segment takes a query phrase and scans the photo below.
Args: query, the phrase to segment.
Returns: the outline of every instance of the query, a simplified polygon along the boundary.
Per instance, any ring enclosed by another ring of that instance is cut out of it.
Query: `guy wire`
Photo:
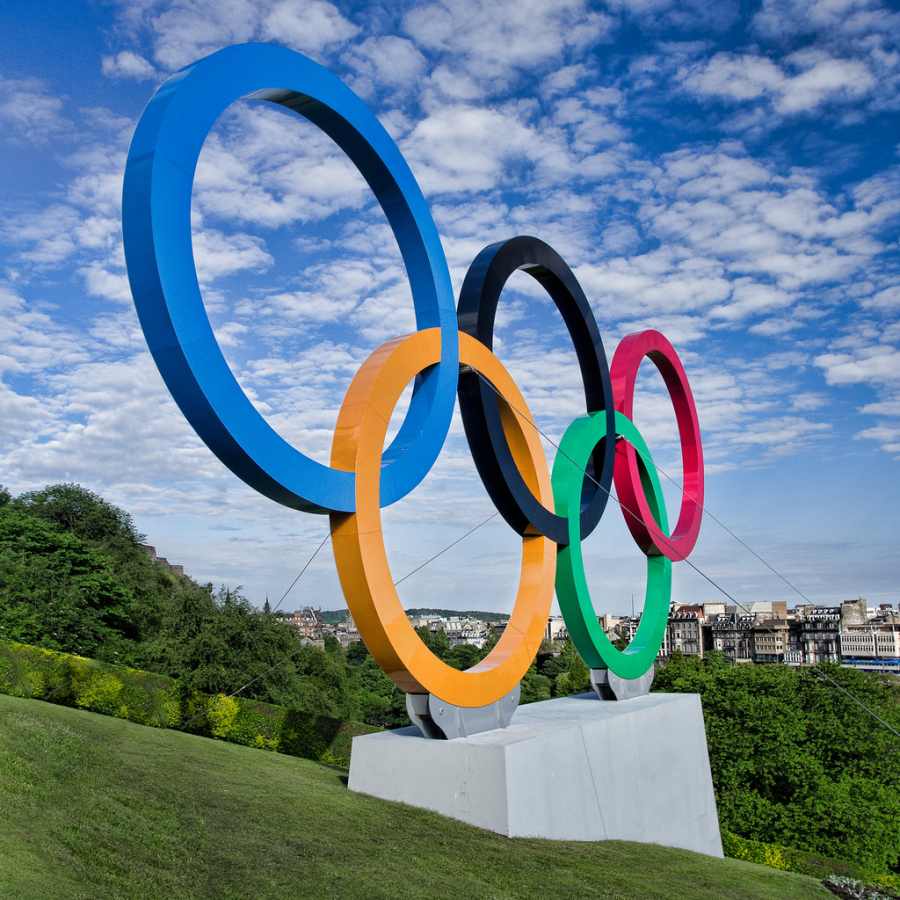
[[[500,513],[496,512],[472,528],[421,564],[393,583],[395,587],[428,565],[444,553],[489,522]],[[311,564],[330,536],[329,531],[271,612],[275,612]],[[227,698],[233,698],[257,681],[264,677],[289,660],[304,648],[301,647],[279,661],[266,671],[227,696]],[[215,709],[219,702],[218,698],[211,706],[194,716],[181,727],[186,727]]]
[[[290,592],[313,561],[330,536],[330,530],[313,553],[272,611],[274,613],[285,599]],[[254,683],[267,675],[286,662],[302,650],[304,646],[301,646],[267,670],[227,696],[227,698],[233,698]],[[217,699],[211,706],[197,714],[181,727],[185,728],[198,719],[203,717],[216,708],[220,701]]]
[[[589,479],[619,505],[623,512],[637,520],[637,515],[626,507],[610,490],[604,488],[594,476],[576,463],[528,416],[509,402],[483,374],[476,371],[479,378],[490,387],[497,397],[510,407],[540,435]],[[640,453],[645,462],[649,462],[686,495],[730,535],[808,602],[812,602],[799,590],[693,497],[651,459]],[[457,544],[495,518],[500,513],[496,512],[393,583],[395,587],[428,565]],[[746,606],[735,598],[712,578],[699,568],[663,536],[665,545],[673,551],[696,572],[717,590],[745,612],[749,612]],[[900,737],[900,733],[815,664],[809,666],[894,734]],[[325,536],[272,611],[277,610],[320,551],[330,536],[330,531]],[[304,648],[300,647],[261,674],[227,696],[232,698],[292,658]],[[190,719],[183,727],[186,727],[213,710],[219,701]],[[759,622],[769,633],[778,636],[763,620]]]
[[[638,521],[638,516],[630,510],[609,490],[603,487],[593,475],[580,466],[567,454],[527,415],[510,403],[482,373],[476,371],[479,378],[490,387],[497,397],[509,406],[519,417],[530,425],[574,466],[618,504],[624,513]],[[721,593],[746,612],[750,613],[747,607],[735,598],[714,580],[700,569],[663,536],[665,545],[674,552],[696,572]],[[839,684],[815,664],[810,664],[809,668],[817,672],[898,737],[900,733],[852,694]],[[759,623],[771,634],[777,637],[777,633],[764,622]],[[728,528],[724,529],[746,547]],[[706,511],[695,499],[691,498],[705,513]],[[775,574],[779,574],[772,566],[765,563]],[[752,549],[750,552],[764,562]],[[711,516],[717,523],[721,524],[716,517]],[[779,575],[789,585],[791,583]],[[801,596],[805,596],[798,590]]]

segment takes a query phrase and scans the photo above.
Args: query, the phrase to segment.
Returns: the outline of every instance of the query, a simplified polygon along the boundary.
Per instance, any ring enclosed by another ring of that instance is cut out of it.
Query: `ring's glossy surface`
[[[559,550],[556,589],[558,601],[570,636],[581,658],[592,668],[608,668],[620,677],[630,679],[638,678],[651,668],[660,648],[667,627],[671,589],[671,560],[658,555],[647,555],[647,581],[644,607],[637,633],[629,646],[623,652],[614,647],[598,622],[585,575],[581,543],[577,535],[577,513],[585,475],[585,464],[598,442],[610,443],[603,414],[578,416],[566,430],[554,463],[552,481],[557,510],[563,516],[569,515],[571,541]],[[625,443],[640,450],[637,458],[651,511],[662,532],[668,531],[665,507],[660,483],[648,449],[637,429],[625,416],[617,412],[615,416],[616,432],[625,438],[616,447],[616,467],[625,462]],[[631,517],[623,508],[626,519]]]
[[[431,372],[417,383],[406,421],[386,454],[381,501],[389,505],[412,490],[432,467],[444,442],[454,408],[458,369],[458,347],[455,309],[448,268],[435,225],[421,191],[395,143],[365,104],[334,75],[301,54],[269,44],[245,44],[225,48],[179,71],[161,86],[140,118],[127,159],[123,199],[123,227],[126,259],[132,291],[148,345],[171,393],[200,437],[236,475],[264,494],[285,505],[313,512],[354,509],[354,475],[321,465],[285,442],[264,420],[241,389],[222,354],[205,311],[194,265],[191,234],[191,197],[194,172],[203,143],[216,120],[232,102],[244,97],[266,100],[297,112],[327,133],[359,169],[380,202],[396,238],[409,275],[418,328],[440,328],[441,354]]]
[[[582,377],[587,412],[604,411],[608,428],[612,432],[614,408],[609,369],[596,320],[581,287],[565,261],[550,246],[534,237],[521,236],[489,246],[480,252],[468,270],[460,295],[458,314],[460,331],[471,335],[492,350],[495,314],[502,289],[512,273],[521,269],[537,280],[550,296],[562,316],[574,346]],[[525,485],[506,446],[494,392],[474,374],[461,373],[459,387],[460,408],[470,447],[485,488],[509,525],[520,534],[539,533],[565,545],[571,538],[568,520],[542,505]],[[585,462],[595,479],[588,481],[579,509],[581,540],[595,530],[606,506],[614,472],[614,454],[611,442],[594,465],[594,457]]]
[[[498,643],[484,660],[465,672],[456,671],[431,653],[411,626],[396,591],[386,557],[382,531],[378,479],[383,441],[392,410],[404,388],[417,374],[440,360],[441,344],[439,332],[435,328],[387,342],[377,349],[357,372],[342,406],[334,439],[331,464],[356,473],[356,512],[331,515],[332,541],[341,584],[366,647],[389,677],[406,692],[431,693],[450,704],[469,707],[483,706],[500,699],[517,685],[534,659],[543,637],[552,602],[556,564],[556,544],[543,536],[524,536],[519,592],[510,619]],[[482,344],[467,335],[460,335],[461,362],[481,372],[497,389],[506,402],[500,404],[505,431],[515,462],[529,487],[543,504],[552,502],[550,476],[540,442],[521,393],[495,356]]]
[[[657,525],[642,484],[640,462],[634,446],[627,446],[625,464],[615,464],[615,484],[620,502],[629,513],[626,517],[631,534],[644,553],[660,554],[674,561],[685,559],[695,546],[702,518],[704,497],[704,468],[699,423],[692,393],[680,359],[669,341],[657,331],[650,330],[625,336],[614,353],[611,373],[617,410],[633,421],[634,388],[639,367],[645,356],[654,363],[662,376],[672,401],[680,436],[683,466],[682,502],[677,522],[670,536],[662,533]]]

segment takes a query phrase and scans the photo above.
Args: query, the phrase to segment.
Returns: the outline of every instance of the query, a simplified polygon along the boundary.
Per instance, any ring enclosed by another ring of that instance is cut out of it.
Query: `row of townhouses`
[[[713,603],[698,605],[673,605],[659,659],[667,659],[675,652],[703,657],[712,650],[721,651],[732,662],[782,663],[795,666],[834,662],[869,670],[900,672],[900,614],[888,603],[872,608],[862,598],[833,607],[802,605],[788,610],[786,602],[753,602],[738,606]],[[605,617],[600,620],[610,639],[622,636],[632,640],[640,624],[640,617]]]

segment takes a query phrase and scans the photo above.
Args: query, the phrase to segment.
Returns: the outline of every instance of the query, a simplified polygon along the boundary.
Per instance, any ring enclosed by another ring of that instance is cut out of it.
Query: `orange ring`
[[[379,496],[382,450],[390,417],[402,391],[418,373],[440,361],[440,331],[436,327],[385,342],[368,358],[351,382],[338,418],[332,452],[331,466],[356,473],[356,513],[332,513],[330,517],[333,548],[342,589],[365,645],[384,671],[399,687],[410,693],[430,693],[447,703],[463,707],[485,706],[504,697],[519,683],[535,657],[545,631],[553,596],[556,565],[556,543],[540,535],[523,536],[522,568],[516,601],[505,632],[487,657],[469,670],[459,672],[437,658],[423,643],[408,620],[393,583],[383,541]],[[503,423],[515,460],[526,482],[540,502],[552,507],[552,488],[546,459],[522,394],[498,359],[480,341],[460,332],[460,362],[481,372],[500,392]]]

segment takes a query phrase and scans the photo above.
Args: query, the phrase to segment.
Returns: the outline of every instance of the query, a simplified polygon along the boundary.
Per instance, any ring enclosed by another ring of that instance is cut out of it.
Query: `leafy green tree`
[[[346,651],[345,656],[346,662],[352,666],[362,665],[370,655],[365,645],[362,641],[354,641],[349,644]]]
[[[705,664],[695,657],[682,657],[657,668],[653,691],[697,693],[701,695],[719,816],[723,827],[744,837],[851,860],[875,871],[899,871],[900,860],[900,740],[827,679],[835,682],[900,731],[900,687],[895,680],[833,665],[799,669],[783,666],[732,665],[716,656]]]
[[[75,535],[62,532],[51,524],[32,517],[12,503],[0,508],[0,633],[6,638],[75,654],[130,661],[139,632],[134,622],[137,611],[136,600],[118,576],[114,560],[102,554]]]
[[[551,656],[545,660],[539,669],[540,673],[549,678],[552,682],[561,674],[568,671],[569,661],[561,656]]]
[[[13,505],[27,512],[31,517],[43,520],[86,541],[99,544],[121,539],[137,545],[144,537],[136,531],[131,516],[80,485],[68,483],[49,486],[42,490],[27,492],[14,499]]]
[[[570,688],[573,693],[582,693],[591,690],[590,673],[589,668],[579,655],[576,654],[569,667],[568,675]]]
[[[458,670],[465,670],[470,668],[482,660],[484,656],[480,649],[472,645],[459,644],[455,646],[448,652],[444,658],[445,663]]]
[[[406,695],[381,669],[369,654],[356,669],[357,681],[357,694],[363,722],[385,728],[405,727],[411,724],[406,711]]]
[[[434,633],[430,649],[440,660],[446,660],[452,650],[450,641],[443,627],[441,627]]]
[[[523,678],[521,684],[521,693],[520,704],[526,704],[551,699],[551,690],[552,684],[549,678],[537,672],[536,663],[533,662]]]

